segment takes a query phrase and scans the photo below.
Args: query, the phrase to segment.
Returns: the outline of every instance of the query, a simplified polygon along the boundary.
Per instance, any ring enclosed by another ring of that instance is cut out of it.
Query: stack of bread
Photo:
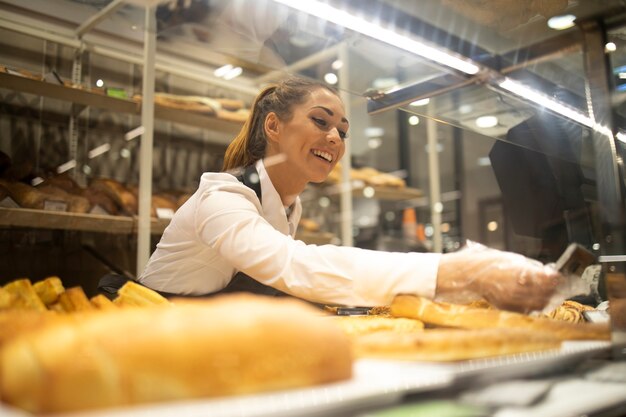
[[[111,301],[99,295],[90,299],[79,289],[64,289],[57,277],[32,284],[26,279],[7,284],[0,290],[0,400],[33,413],[52,413],[197,398],[225,396],[308,386],[349,379],[352,371],[352,355],[348,337],[336,326],[319,315],[316,309],[296,299],[279,299],[239,294],[196,300],[180,299],[169,301],[152,291],[131,281],[120,289],[118,297]]]
[[[395,359],[406,359],[422,361],[455,361],[542,350],[557,349],[563,340],[610,340],[610,331],[608,325],[566,321],[566,317],[558,313],[542,317],[498,310],[485,303],[462,305],[438,302],[411,295],[400,295],[395,297],[389,309],[377,308],[376,315],[357,316],[347,321],[337,318],[352,337],[356,356]],[[572,301],[567,301],[560,309],[570,306]]]
[[[364,167],[362,168],[352,168],[350,171],[350,179],[353,180],[363,181],[364,184],[372,186],[378,186],[396,188],[403,188],[406,186],[406,182],[400,177],[387,173],[382,172],[371,167]],[[337,163],[329,175],[327,181],[334,184],[341,182],[341,164]]]

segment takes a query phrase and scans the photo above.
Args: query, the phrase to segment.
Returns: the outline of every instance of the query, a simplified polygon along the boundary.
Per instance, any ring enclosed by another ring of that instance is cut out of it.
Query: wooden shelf
[[[42,229],[74,230],[78,231],[97,232],[116,234],[133,234],[137,232],[137,221],[136,217],[73,213],[28,209],[24,209],[0,208],[0,226],[33,228]],[[169,221],[165,219],[154,219],[153,217],[151,230],[152,234],[162,234]]]
[[[352,188],[352,195],[356,198],[364,198],[364,190],[369,187],[374,190],[374,195],[368,198],[390,201],[401,201],[424,197],[423,191],[415,188],[406,187],[402,188],[394,187],[376,186],[372,186],[365,184],[361,184],[357,186],[353,185]],[[323,193],[330,197],[338,197],[341,191],[339,184],[325,184],[321,186]]]
[[[80,89],[0,72],[0,87],[41,96],[52,98],[87,106],[105,109],[122,113],[141,114],[141,103],[131,100],[112,97],[102,94]],[[222,119],[208,115],[157,105],[155,105],[155,118],[159,119],[208,129],[225,133],[237,134],[244,123]]]

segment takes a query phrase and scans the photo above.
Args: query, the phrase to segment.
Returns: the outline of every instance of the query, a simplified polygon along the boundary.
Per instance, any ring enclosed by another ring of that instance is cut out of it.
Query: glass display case
[[[299,237],[310,244],[329,243],[392,251],[453,252],[470,240],[549,263],[555,262],[571,242],[581,244],[597,258],[594,271],[595,301],[611,300],[616,358],[626,356],[626,218],[624,158],[626,151],[626,11],[623,0],[552,1],[480,0],[342,0],[316,1],[262,0],[113,1],[101,0],[1,0],[0,5],[0,145],[2,170],[0,220],[2,280],[60,274],[92,291],[99,277],[110,270],[134,277],[141,271],[173,212],[197,186],[202,171],[220,171],[225,148],[242,126],[254,97],[263,86],[293,73],[337,87],[351,123],[345,156],[333,180],[310,186],[302,196],[304,218]],[[35,189],[54,177],[62,177],[81,189],[115,194],[107,180],[119,186],[113,210],[91,200],[85,209],[71,209],[71,202],[44,196],[36,207],[14,197],[5,181],[16,180]],[[123,194],[133,201],[125,207]]]

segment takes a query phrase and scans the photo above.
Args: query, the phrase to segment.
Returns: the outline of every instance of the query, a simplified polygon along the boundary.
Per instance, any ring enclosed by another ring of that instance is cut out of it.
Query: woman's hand
[[[439,268],[436,298],[453,302],[468,302],[481,297],[498,308],[523,312],[541,310],[548,304],[558,285],[564,277],[552,267],[518,254],[491,249],[475,243],[457,252],[443,255]]]

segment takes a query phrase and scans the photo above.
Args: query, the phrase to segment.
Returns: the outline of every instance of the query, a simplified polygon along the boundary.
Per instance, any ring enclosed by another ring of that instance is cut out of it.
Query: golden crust
[[[68,411],[162,401],[248,393],[305,386],[347,379],[352,372],[351,351],[348,337],[325,317],[320,317],[314,308],[296,300],[236,294],[214,298],[210,300],[179,302],[172,308],[148,307],[85,312],[79,320],[66,320],[11,340],[0,353],[0,388],[4,401],[29,411],[39,413]]]
[[[421,332],[424,328],[424,323],[418,320],[413,319],[388,317],[365,315],[356,315],[354,316],[338,316],[333,318],[333,321],[340,325],[343,330],[351,336],[366,334],[382,331],[391,331],[397,333],[402,333]]]
[[[355,342],[355,353],[357,357],[368,357],[407,360],[430,361],[455,361],[489,357],[508,354],[555,349],[560,346],[560,340],[546,333],[541,333],[520,329],[479,329],[475,330],[443,329],[435,329],[417,333],[380,332],[359,336]]]
[[[400,295],[395,297],[391,307],[392,314],[397,317],[406,317],[421,320],[428,324],[447,327],[453,327],[469,329],[492,328],[520,328],[548,332],[558,337],[562,340],[610,340],[610,330],[608,326],[603,324],[579,323],[571,323],[530,316],[512,312],[481,308],[474,308],[467,306],[431,301],[424,298],[410,295]]]

